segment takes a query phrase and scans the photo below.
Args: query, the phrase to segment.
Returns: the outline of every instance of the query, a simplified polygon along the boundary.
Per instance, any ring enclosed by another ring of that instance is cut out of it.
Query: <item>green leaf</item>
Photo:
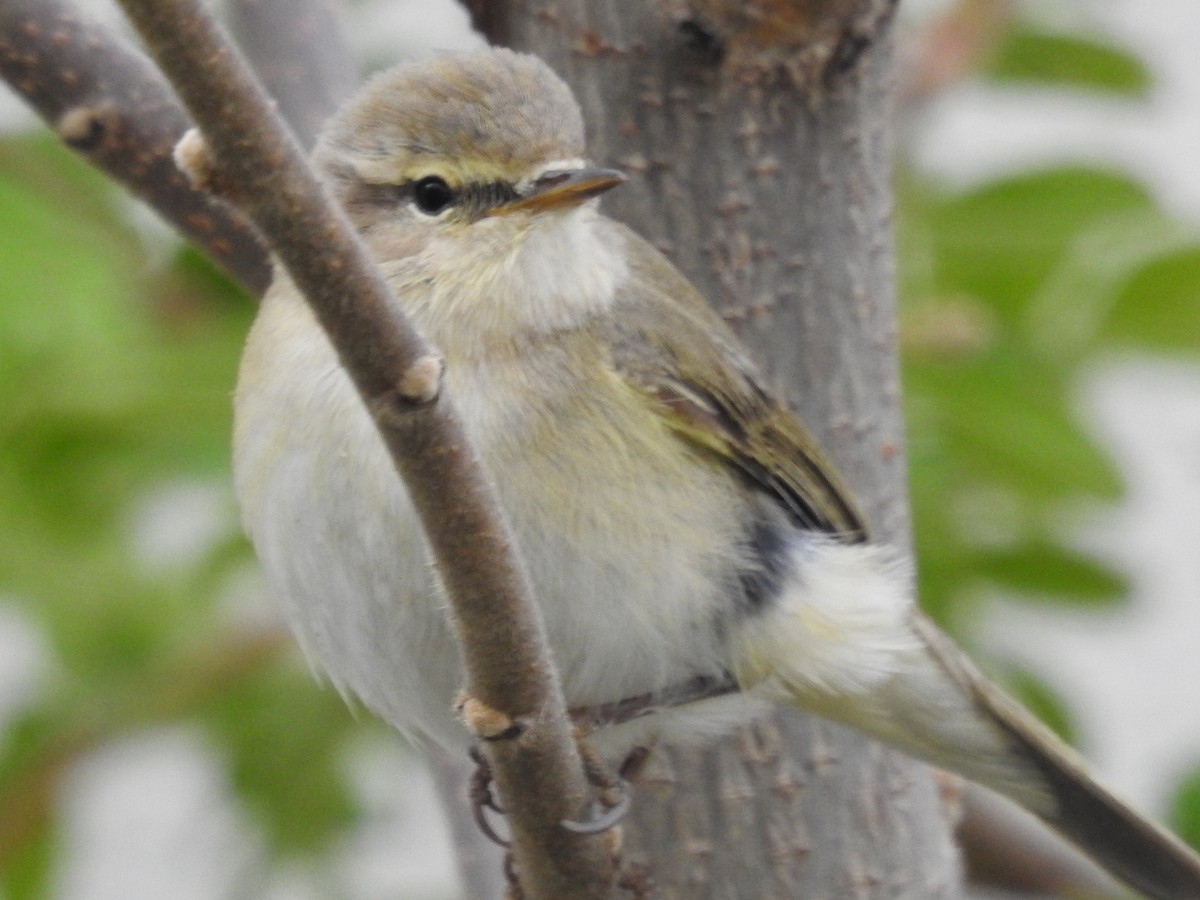
[[[966,296],[979,299],[1009,328],[1023,327],[1029,304],[1082,233],[1115,218],[1124,218],[1137,212],[1158,214],[1145,188],[1122,176],[1092,169],[1064,167],[997,181],[961,195],[942,196],[917,211],[929,244],[930,290],[940,297]]]
[[[1068,365],[1085,352],[1104,351],[1102,338],[1117,336],[1111,325],[1105,326],[1130,281],[1144,269],[1169,255],[1198,248],[1196,229],[1170,219],[1157,210],[1134,210],[1105,216],[1089,224],[1065,249],[1057,265],[1031,299],[1025,323],[1030,345],[1045,356]],[[1120,343],[1136,342],[1143,331],[1135,324],[1164,311],[1183,312],[1176,296],[1171,296],[1170,287],[1188,291],[1196,286],[1194,276],[1188,285],[1186,273],[1169,273],[1150,289],[1165,288],[1164,296],[1146,297],[1147,302],[1123,322],[1131,327]],[[1182,323],[1194,321],[1197,295],[1190,294]],[[1178,274],[1185,274],[1184,284],[1172,284]]]
[[[48,832],[35,836],[28,847],[9,861],[0,875],[0,883],[3,887],[5,900],[40,900],[53,895],[50,886],[56,858],[61,849],[53,834]]]
[[[1075,552],[1045,540],[1033,540],[1014,547],[982,552],[976,558],[976,571],[982,576],[990,578],[1025,597],[1055,603],[1083,604],[1100,607],[1113,606],[1128,597],[1129,586],[1126,580],[1095,559]]]
[[[63,149],[44,140],[0,142],[0,344],[0,374],[6,386],[0,422],[0,527],[8,537],[0,543],[1,590],[27,600],[38,619],[51,628],[57,653],[98,691],[107,677],[138,669],[166,643],[191,630],[212,601],[184,583],[168,587],[147,577],[130,558],[129,518],[134,501],[153,483],[186,475],[227,478],[231,385],[251,307],[193,262],[160,268],[154,297],[167,280],[176,286],[175,294],[211,298],[192,303],[186,318],[149,300],[144,258],[137,237],[123,221],[111,187]],[[236,298],[213,303],[212,296]]]
[[[1114,346],[1195,353],[1200,350],[1200,246],[1193,244],[1147,262],[1128,278],[1119,291],[1097,336]]]
[[[1067,388],[1060,374],[1037,359],[1006,347],[963,365],[910,365],[906,371],[907,384],[924,415],[912,425],[924,433],[923,441],[936,441],[939,466],[949,460],[962,467],[965,478],[979,485],[1002,485],[1041,502],[1085,495],[1112,500],[1120,495],[1121,483],[1109,459],[1080,427],[1067,406]]]
[[[1183,839],[1194,848],[1200,851],[1200,765],[1196,765],[1177,786],[1173,802],[1171,820],[1172,826]]]
[[[1150,72],[1139,59],[1111,45],[1073,35],[1054,33],[1026,27],[1012,30],[985,68],[985,74],[996,80],[1004,82],[1035,82],[1041,84],[1079,88],[1133,97],[1146,96],[1152,84]]]
[[[230,397],[239,349],[253,308],[189,253],[150,268],[138,235],[125,221],[125,209],[111,185],[54,142],[41,138],[0,141],[0,377],[4,383],[0,428],[0,594],[27,609],[49,636],[56,676],[0,757],[0,805],[13,808],[6,798],[26,796],[60,777],[66,767],[38,768],[38,761],[84,751],[99,740],[142,723],[195,714],[196,696],[177,697],[179,680],[162,676],[182,648],[217,631],[224,585],[249,553],[229,516],[230,535],[200,554],[190,570],[149,572],[134,555],[131,521],[147,489],[176,479],[228,481]],[[54,830],[33,813],[10,849],[16,863],[3,877],[3,888],[14,896],[36,896],[41,856]],[[252,673],[235,668],[229,677],[252,678]]]
[[[1080,424],[1073,405],[1076,366],[1085,355],[1105,352],[1105,325],[1120,293],[1145,263],[1162,255],[1163,247],[1189,246],[1192,238],[1154,206],[1144,189],[1123,177],[1087,169],[1064,168],[1008,178],[958,195],[938,194],[912,178],[901,181],[901,233],[905,298],[903,356],[912,497],[922,605],[952,627],[976,601],[1001,591],[1101,604],[1115,602],[1124,589],[1120,577],[1058,545],[1058,514],[1065,505],[1117,499],[1122,486],[1110,458]]]
[[[228,753],[237,790],[255,812],[276,847],[285,852],[309,851],[324,846],[353,820],[355,810],[340,768],[342,747],[349,732],[358,726],[343,701],[334,691],[316,685],[309,671],[297,662],[294,652],[257,678],[237,684],[217,700],[208,719]]]

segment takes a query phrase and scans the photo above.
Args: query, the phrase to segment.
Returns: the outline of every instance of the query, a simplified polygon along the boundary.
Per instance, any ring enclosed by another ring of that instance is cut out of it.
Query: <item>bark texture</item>
[[[634,225],[673,259],[735,327],[846,474],[878,536],[904,547],[909,540],[895,326],[890,187],[891,4],[883,0],[843,3],[797,2],[624,4],[564,0],[554,3],[491,5],[475,19],[493,41],[541,54],[572,86],[583,104],[593,158],[629,171],[632,183],[605,200],[607,212]],[[947,897],[961,894],[961,870],[946,811],[930,769],[842,728],[789,712],[707,750],[656,750],[637,788],[625,859],[646,866],[662,897]]]

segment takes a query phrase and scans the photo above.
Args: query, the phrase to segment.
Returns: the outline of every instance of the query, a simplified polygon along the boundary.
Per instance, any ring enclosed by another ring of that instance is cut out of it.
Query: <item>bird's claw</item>
[[[560,823],[562,827],[574,833],[588,835],[600,834],[616,826],[628,813],[632,804],[630,792],[622,786],[614,803],[609,805],[594,802],[590,805],[589,812],[599,808],[599,813],[585,820],[564,820]]]
[[[632,805],[632,797],[625,774],[628,760],[619,773],[614,773],[600,757],[586,744],[580,741],[578,745],[588,782],[600,791],[600,799],[591,803],[586,819],[563,819],[560,824],[567,830],[580,835],[596,835],[612,829],[624,819]],[[488,818],[488,810],[502,816],[507,812],[497,801],[491,788],[493,778],[490,763],[478,746],[471,746],[470,757],[476,765],[469,782],[468,795],[474,821],[482,834],[492,842],[506,849],[511,848],[511,842],[496,832]],[[636,755],[639,765],[644,758],[644,753]]]
[[[471,776],[468,788],[468,798],[471,806],[473,818],[482,834],[495,844],[508,849],[512,844],[496,832],[487,818],[487,811],[491,810],[499,815],[505,815],[505,809],[497,803],[491,789],[492,779],[491,767],[486,757],[477,746],[471,746],[470,755],[476,766]]]
[[[623,772],[615,773],[586,742],[579,740],[578,746],[588,783],[600,790],[600,800],[591,802],[588,813],[588,818],[580,820],[562,820],[562,827],[574,833],[588,835],[600,834],[611,829],[621,822],[632,806],[632,796]]]

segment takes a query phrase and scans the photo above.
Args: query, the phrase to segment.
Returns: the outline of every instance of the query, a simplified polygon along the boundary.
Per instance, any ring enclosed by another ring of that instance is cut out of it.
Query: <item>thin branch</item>
[[[192,187],[172,163],[171,149],[190,124],[170,87],[150,62],[125,41],[63,0],[5,0],[0,3],[0,74],[72,148],[149,204],[254,294],[261,294],[271,278],[267,252],[243,217]]]
[[[564,701],[527,580],[493,495],[446,396],[440,396],[441,359],[411,327],[343,212],[333,203],[240,57],[198,0],[121,0],[123,7],[205,135],[205,148],[218,184],[236,189],[236,202],[253,221],[309,301],[375,421],[419,513],[450,600],[467,670],[468,719],[498,728],[497,739],[485,744],[508,815],[521,884],[529,897],[601,898],[611,895],[611,866],[602,840],[573,834],[559,823],[585,815],[589,795],[578,752],[571,736]]]

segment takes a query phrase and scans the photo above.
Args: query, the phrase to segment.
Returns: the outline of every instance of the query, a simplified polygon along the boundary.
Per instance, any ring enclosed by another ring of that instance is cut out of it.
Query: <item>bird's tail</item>
[[[1010,778],[979,778],[979,782],[1026,806],[1116,876],[1148,896],[1168,900],[1195,900],[1200,897],[1200,857],[1178,838],[1122,801],[1092,775],[1084,759],[981,673],[959,648],[931,622],[919,614],[913,624],[929,650],[930,659],[960,685],[978,710],[1004,738],[1018,768],[1034,772],[1034,784],[1040,783],[1047,796],[1032,804],[1026,802],[1028,791],[1020,786],[1015,791]],[[961,772],[973,778],[971,771]]]
[[[1133,809],[1097,781],[1079,755],[981,673],[966,655],[910,602],[903,565],[883,548],[862,545],[810,549],[801,576],[784,589],[773,608],[742,622],[733,668],[741,687],[853,727],[917,757],[997,791],[1037,815],[1122,880],[1150,897],[1166,900],[1200,900],[1200,858],[1180,840]]]

